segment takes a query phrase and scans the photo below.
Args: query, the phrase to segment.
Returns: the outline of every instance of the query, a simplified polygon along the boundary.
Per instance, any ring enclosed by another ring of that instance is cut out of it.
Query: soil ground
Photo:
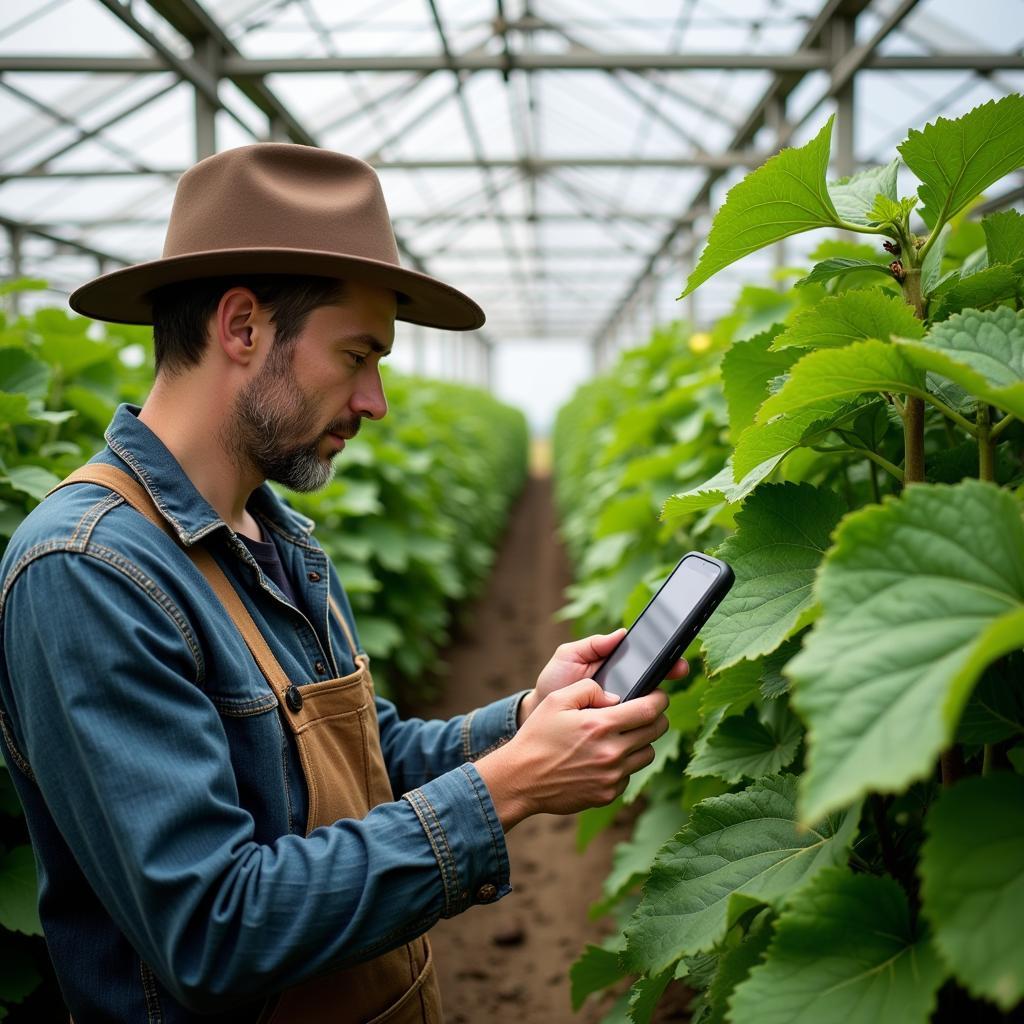
[[[596,838],[582,855],[575,850],[576,817],[541,815],[525,820],[508,835],[513,892],[495,904],[475,907],[452,919],[440,921],[430,934],[440,976],[447,1024],[521,1024],[597,1024],[610,1007],[611,998],[591,999],[576,1016],[571,1010],[569,968],[588,942],[599,943],[608,933],[611,924],[590,922],[586,909],[599,898],[601,882],[609,871],[614,843],[628,837],[629,825],[621,822]],[[464,617],[460,634],[444,657],[449,667],[441,695],[432,703],[415,707],[415,713],[429,717],[449,717],[520,689],[532,687],[538,673],[559,644],[573,638],[568,624],[553,622],[552,615],[564,602],[563,592],[570,579],[568,563],[557,535],[550,479],[534,471],[513,511],[486,590]],[[659,1008],[658,1020],[687,1020],[688,1016]]]

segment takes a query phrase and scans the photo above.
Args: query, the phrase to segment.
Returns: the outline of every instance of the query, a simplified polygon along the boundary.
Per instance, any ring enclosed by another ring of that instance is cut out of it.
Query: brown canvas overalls
[[[366,657],[357,653],[352,633],[333,598],[330,603],[349,643],[358,670],[341,678],[295,686],[290,682],[233,587],[208,551],[197,544],[186,550],[228,612],[259,667],[278,698],[280,715],[294,736],[308,790],[308,832],[343,818],[363,819],[375,805],[394,800],[381,749],[372,678]],[[357,965],[312,978],[270,999],[257,1024],[439,1024],[443,1020],[439,990],[429,944],[425,935],[401,947]],[[174,532],[157,510],[148,493],[136,479],[111,465],[92,463],[73,472],[59,486],[89,482],[112,489],[177,542]]]

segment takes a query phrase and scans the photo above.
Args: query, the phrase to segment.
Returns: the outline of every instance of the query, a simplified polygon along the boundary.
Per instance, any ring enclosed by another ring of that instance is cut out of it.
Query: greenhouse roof
[[[804,142],[835,111],[834,175],[888,159],[908,129],[1024,86],[1024,4],[1016,0],[790,0],[601,0],[385,0],[343,4],[319,0],[8,0],[0,11],[0,202],[6,275],[43,276],[62,295],[98,271],[158,256],[178,174],[199,156],[256,140],[285,139],[356,154],[378,167],[405,261],[474,295],[488,313],[481,352],[515,338],[589,341],[599,355],[644,338],[652,322],[684,313],[705,324],[729,307],[738,285],[801,253],[801,237],[723,272],[682,309],[674,303],[726,188],[782,145]],[[1021,196],[1020,176],[992,203],[1012,203]]]

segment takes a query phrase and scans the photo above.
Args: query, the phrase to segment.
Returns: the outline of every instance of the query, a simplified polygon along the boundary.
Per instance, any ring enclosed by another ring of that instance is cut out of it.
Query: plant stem
[[[962,753],[959,747],[955,744],[940,755],[941,778],[943,787],[948,788],[955,784],[964,774],[964,765]]]
[[[884,864],[890,875],[898,881],[902,882],[900,875],[898,861],[889,825],[887,814],[887,805],[885,800],[879,793],[872,793],[869,798],[873,822],[878,836]]]
[[[983,756],[982,775],[986,776],[990,774],[993,768],[994,754],[994,746],[990,743],[985,743],[983,749]]]
[[[881,501],[877,465],[873,460],[869,460],[869,465],[870,479],[872,490],[873,500],[878,505]]]
[[[987,402],[978,402],[976,424],[979,454],[979,480],[995,482],[995,448],[991,440],[991,411]]]
[[[1008,413],[992,427],[990,434],[990,439],[994,441],[1009,425],[1015,418],[1013,414]]]
[[[836,447],[814,446],[812,450],[827,454],[844,454],[857,455],[868,458],[874,464],[885,470],[902,484],[904,477],[903,471],[898,467],[870,449],[857,447]]]
[[[903,479],[904,484],[908,484],[924,482],[925,476],[924,449],[924,403],[922,399],[908,395],[903,415],[905,452]]]
[[[936,396],[929,393],[923,397],[927,401],[947,418],[953,421],[973,437],[977,437],[977,430],[974,424],[946,404]]]

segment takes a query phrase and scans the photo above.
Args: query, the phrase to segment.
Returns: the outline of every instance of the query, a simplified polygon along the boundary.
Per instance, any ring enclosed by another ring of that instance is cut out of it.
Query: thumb
[[[550,697],[558,697],[564,707],[579,709],[590,707],[608,707],[619,702],[618,696],[607,692],[596,682],[591,679],[584,679],[554,692]]]

